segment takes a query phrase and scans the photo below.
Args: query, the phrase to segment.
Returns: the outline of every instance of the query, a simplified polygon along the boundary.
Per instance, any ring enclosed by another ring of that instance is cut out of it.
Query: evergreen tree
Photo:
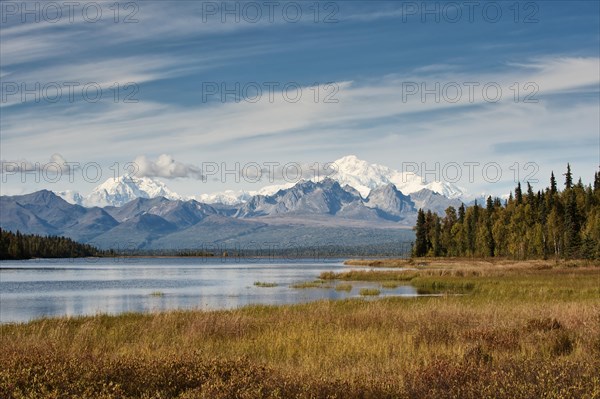
[[[516,188],[515,189],[515,198],[517,205],[521,205],[523,201],[522,193],[521,184],[519,181],[518,184]]]
[[[527,203],[531,205],[532,206],[534,206],[536,202],[535,201],[535,195],[534,195],[532,187],[528,181],[527,184]]]
[[[572,175],[570,165],[568,162],[567,167],[567,171],[564,175],[565,177],[565,187],[567,190],[572,188],[573,184]]]
[[[479,216],[479,207],[476,200],[475,201],[473,207],[469,207],[466,213],[466,232],[467,246],[468,256],[474,256],[476,251],[477,233],[477,227]]]
[[[576,195],[574,191],[569,191],[565,211],[565,220],[564,224],[565,228],[565,255],[569,257],[576,257],[578,252],[580,243],[579,236],[580,225],[576,199]]]
[[[580,178],[574,186],[570,166],[568,164],[564,191],[559,191],[552,172],[549,187],[535,193],[531,184],[527,182],[527,193],[524,197],[519,183],[515,191],[515,199],[511,196],[504,204],[497,198],[487,197],[484,209],[475,202],[472,206],[466,207],[463,203],[457,211],[449,206],[444,219],[433,213],[420,210],[416,227],[418,248],[415,244],[415,256],[507,256],[521,259],[553,256],[557,258],[580,258],[600,259],[600,171],[594,173],[594,184],[584,185]]]
[[[442,236],[441,227],[441,223],[440,219],[437,214],[433,214],[433,229],[431,241],[431,250],[433,256],[438,257],[442,255],[443,251],[442,242],[441,240]]]
[[[22,234],[18,231],[15,233],[0,229],[0,259],[28,259],[33,257],[44,258],[61,258],[68,257],[97,256],[102,254],[99,250],[89,245],[78,243],[70,239],[63,237],[52,236],[44,237],[37,235],[26,235]]]
[[[491,196],[488,196],[486,206],[486,211],[485,236],[484,238],[485,242],[486,252],[486,256],[493,257],[495,252],[495,242],[493,236],[493,223],[494,203]]]
[[[427,233],[425,223],[425,214],[422,209],[418,209],[417,222],[415,228],[415,232],[416,238],[414,248],[414,256],[419,257],[425,256],[427,253]]]
[[[454,207],[451,206],[446,209],[444,218],[442,222],[442,235],[441,239],[443,250],[445,255],[457,256],[457,245],[455,241],[455,227],[458,221],[456,210]]]

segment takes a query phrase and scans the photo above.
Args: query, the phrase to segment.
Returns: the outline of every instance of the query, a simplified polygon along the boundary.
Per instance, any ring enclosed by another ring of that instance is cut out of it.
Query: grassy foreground
[[[293,306],[250,306],[238,310],[209,312],[172,312],[146,315],[134,314],[40,320],[25,324],[0,326],[0,398],[548,398],[600,398],[600,266],[589,263],[515,262],[468,265],[462,262],[440,264],[430,261],[419,270],[367,272],[369,280],[410,281],[421,289],[459,293],[440,297],[392,298],[369,300],[325,301]],[[358,271],[353,274],[329,275],[333,279],[356,280]]]

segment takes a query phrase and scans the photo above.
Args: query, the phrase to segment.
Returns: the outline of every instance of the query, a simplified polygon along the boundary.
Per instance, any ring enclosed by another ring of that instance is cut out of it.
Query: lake
[[[251,304],[291,304],[326,299],[343,299],[359,296],[360,288],[379,287],[378,283],[352,282],[352,291],[337,291],[333,288],[290,288],[291,284],[315,280],[321,272],[350,270],[341,259],[277,259],[273,258],[253,259],[225,258],[86,258],[80,259],[38,259],[22,261],[0,261],[0,323],[22,322],[42,317],[92,315],[101,313],[116,314],[127,312],[149,312],[176,309],[229,309]],[[381,289],[381,296],[417,296],[416,288],[408,285],[390,289]],[[260,287],[253,284],[257,282],[277,283],[277,287]]]

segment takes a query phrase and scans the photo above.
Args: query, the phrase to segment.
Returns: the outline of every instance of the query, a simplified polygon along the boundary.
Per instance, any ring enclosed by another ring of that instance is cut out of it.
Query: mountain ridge
[[[154,198],[160,196],[173,200],[182,200],[193,199],[206,204],[221,203],[227,205],[236,205],[246,203],[257,195],[270,196],[283,189],[288,189],[300,182],[269,185],[263,187],[255,191],[241,191],[227,190],[220,192],[198,194],[186,197],[179,195],[168,188],[165,183],[158,180],[146,177],[131,177],[121,176],[117,178],[110,178],[95,188],[87,196],[74,191],[69,190],[56,193],[68,202],[88,207],[121,206],[137,198]],[[411,172],[401,172],[385,166],[367,162],[353,155],[347,155],[331,163],[334,172],[328,176],[320,176],[308,180],[317,182],[327,179],[336,180],[342,187],[349,186],[365,199],[372,190],[392,184],[406,196],[426,188],[450,199],[466,199],[467,194],[466,190],[452,183],[442,182],[425,182],[421,176]]]
[[[177,248],[202,245],[249,243],[260,241],[257,245],[265,245],[269,242],[317,245],[328,241],[353,246],[368,244],[393,243],[401,239],[411,239],[419,207],[442,215],[448,206],[458,207],[462,202],[457,196],[465,191],[448,183],[425,183],[415,174],[404,174],[382,165],[370,164],[352,155],[338,159],[336,175],[265,187],[255,193],[244,192],[245,200],[236,204],[205,203],[192,198],[185,198],[170,190],[164,183],[147,177],[110,179],[101,184],[86,197],[74,192],[55,193],[45,190],[19,196],[1,196],[0,226],[7,230],[50,235],[62,235],[103,248],[126,245],[131,248]],[[446,196],[434,190],[451,193]]]
[[[239,207],[215,206],[191,200],[171,200],[163,197],[151,198],[137,198],[119,207],[110,206],[89,208],[69,203],[51,191],[45,190],[21,196],[1,197],[3,211],[0,215],[1,228],[50,235],[62,235],[103,248],[125,247],[132,248],[180,247],[184,245],[200,245],[222,243],[229,245],[259,241],[258,245],[286,242],[300,245],[336,242],[351,246],[380,243],[391,243],[411,238],[415,215],[413,202],[391,185],[374,192],[368,201],[347,186],[342,187],[336,180],[325,179],[318,182],[307,180],[269,196],[258,195]],[[378,191],[385,195],[377,196]]]

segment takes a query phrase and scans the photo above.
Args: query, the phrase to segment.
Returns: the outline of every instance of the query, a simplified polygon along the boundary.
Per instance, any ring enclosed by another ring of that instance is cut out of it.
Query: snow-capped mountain
[[[371,164],[352,155],[348,155],[339,159],[334,162],[337,171],[329,177],[337,181],[342,185],[348,185],[359,191],[362,196],[366,198],[373,189],[385,186],[391,183],[400,191],[406,195],[414,193],[424,189],[428,189],[451,199],[462,197],[466,194],[465,189],[451,183],[434,181],[428,183],[420,176],[414,173],[408,172],[404,173],[382,165],[375,164]]]
[[[373,246],[398,247],[399,243],[408,242],[415,236],[411,228],[415,221],[415,212],[404,213],[413,206],[404,196],[391,187],[373,195],[367,207],[364,198],[342,188],[335,180],[325,179],[321,182],[303,181],[291,188],[279,191],[271,196],[256,196],[238,208],[219,205],[215,206],[199,203],[194,200],[170,200],[163,197],[135,199],[120,207],[85,207],[68,203],[51,191],[45,190],[18,196],[0,196],[0,225],[1,229],[30,234],[61,235],[102,248],[129,249],[189,249],[250,248],[263,249],[306,247],[340,246],[364,249]]]
[[[363,198],[367,198],[371,190],[392,184],[406,196],[426,189],[450,199],[457,199],[469,197],[466,190],[452,183],[436,181],[426,183],[421,176],[414,173],[407,172],[403,173],[397,170],[382,165],[372,164],[360,159],[354,155],[348,155],[333,162],[335,169],[334,173],[311,181],[318,181],[328,177],[339,182],[341,186],[355,189]],[[281,185],[268,185],[257,191],[227,191],[196,196],[194,198],[201,202],[210,203],[221,203],[231,205],[235,205],[246,202],[255,195],[269,196],[274,194],[281,189],[291,188],[295,183],[288,183]]]
[[[89,207],[121,206],[137,198],[149,198],[164,197],[171,200],[179,200],[183,198],[172,191],[163,183],[157,180],[145,177],[131,177],[121,176],[117,178],[111,178],[95,188],[89,195],[83,196],[78,193],[71,191],[67,191],[56,193],[68,202]]]
[[[237,217],[246,217],[287,214],[327,214],[332,215],[340,213],[346,206],[360,199],[355,196],[341,187],[338,182],[331,179],[325,179],[320,182],[316,183],[312,181],[302,181],[290,188],[277,191],[275,194],[267,196],[261,195],[254,196],[250,201],[242,205],[235,215]]]
[[[126,177],[122,176],[116,179],[109,179],[94,189],[89,195],[85,196],[73,191],[65,191],[56,193],[70,203],[91,207],[120,206],[137,198],[155,198],[161,196],[171,200],[193,199],[199,202],[211,204],[218,203],[229,205],[237,205],[246,203],[256,196],[271,196],[282,190],[288,189],[299,182],[288,182],[283,184],[269,185],[255,191],[233,190],[211,193],[203,193],[185,198],[168,189],[166,185],[160,181],[145,177]],[[403,173],[397,170],[382,165],[372,164],[360,159],[353,155],[349,155],[334,161],[336,171],[329,176],[324,176],[311,180],[315,182],[321,181],[327,177],[338,182],[346,191],[353,190],[359,193],[362,198],[367,198],[372,190],[384,187],[393,184],[404,196],[419,192],[424,189],[441,195],[451,200],[458,199],[468,200],[469,196],[464,189],[452,183],[435,181],[426,183],[422,177],[414,173],[407,172]]]
[[[219,203],[227,205],[237,205],[246,202],[256,195],[268,196],[272,195],[281,190],[291,188],[296,183],[285,183],[287,184],[273,185],[266,186],[256,191],[247,191],[241,190],[237,191],[231,190],[226,190],[222,192],[200,194],[192,197],[189,197],[203,203]]]
[[[194,196],[192,197],[199,202],[212,204],[217,203],[228,205],[235,205],[247,202],[253,195],[249,192],[241,190],[239,191],[230,190],[226,190],[222,192],[210,193],[206,193]]]
[[[56,192],[57,195],[61,197],[66,201],[69,203],[78,205],[82,205],[85,199],[86,198],[79,193],[79,192],[71,190],[65,190],[67,191]]]

